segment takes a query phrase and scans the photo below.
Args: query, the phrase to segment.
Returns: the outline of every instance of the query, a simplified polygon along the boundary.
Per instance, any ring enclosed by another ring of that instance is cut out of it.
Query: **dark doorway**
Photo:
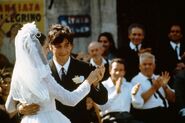
[[[130,24],[135,23],[139,23],[144,25],[146,31],[145,42],[153,46],[154,46],[162,41],[167,39],[167,33],[169,25],[169,24],[174,23],[178,23],[182,24],[183,28],[185,28],[185,4],[184,0],[169,0],[171,1],[165,0],[117,0],[117,10],[118,16],[117,14],[118,26],[118,47],[120,47],[125,44],[128,43],[127,33],[127,29]]]

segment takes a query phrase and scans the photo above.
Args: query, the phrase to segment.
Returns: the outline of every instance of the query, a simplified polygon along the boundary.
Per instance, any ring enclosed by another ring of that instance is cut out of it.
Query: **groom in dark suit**
[[[52,74],[58,83],[66,89],[70,91],[72,91],[77,88],[84,78],[86,78],[93,69],[89,64],[85,63],[74,58],[71,53],[73,46],[73,34],[69,28],[65,26],[59,24],[55,24],[50,27],[50,30],[48,34],[49,47],[53,54],[53,58],[50,62],[50,66],[52,71]],[[57,109],[70,119],[72,123],[89,123],[90,113],[89,115],[86,109],[86,99],[84,98],[81,102],[74,107],[72,107],[66,106],[57,101],[56,103],[57,107]],[[100,83],[99,83],[92,85],[91,90],[88,96],[92,98],[97,104],[105,104],[107,100],[107,91],[104,86]]]

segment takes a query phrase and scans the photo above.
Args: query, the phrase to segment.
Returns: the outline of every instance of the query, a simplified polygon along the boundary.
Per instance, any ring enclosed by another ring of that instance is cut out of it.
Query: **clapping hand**
[[[141,85],[142,84],[138,83],[135,85],[134,86],[131,91],[131,93],[132,95],[136,95],[140,88]]]
[[[169,82],[170,78],[169,73],[165,71],[166,72],[162,72],[161,78],[163,83],[163,85],[165,85]]]
[[[97,86],[100,80],[102,80],[103,76],[104,76],[105,68],[104,66],[99,66],[101,67],[97,67],[94,71],[91,72],[87,79],[89,83],[95,85],[93,86]]]
[[[183,52],[182,56],[181,54],[181,59],[185,59],[185,52]]]
[[[139,54],[143,54],[141,53],[147,52],[151,53],[152,51],[152,49],[150,48],[141,48],[138,53]]]
[[[161,87],[163,86],[163,84],[162,77],[160,75],[157,79],[153,80],[152,79],[153,87],[156,91],[157,90]]]
[[[165,86],[167,86],[165,85],[169,82],[170,78],[169,73],[167,72],[162,72],[162,75],[160,76],[155,80],[153,80],[153,86],[157,91],[160,87]]]
[[[185,68],[185,64],[182,62],[180,62],[176,64],[176,66],[175,70],[181,70]]]
[[[116,92],[119,93],[121,92],[122,79],[122,77],[119,77],[117,81],[116,82]]]

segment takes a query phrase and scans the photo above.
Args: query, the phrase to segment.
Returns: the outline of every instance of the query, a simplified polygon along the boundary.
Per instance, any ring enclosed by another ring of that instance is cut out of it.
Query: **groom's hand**
[[[40,107],[38,104],[21,104],[17,107],[19,108],[17,109],[20,114],[25,115],[33,115],[37,113],[39,111]]]
[[[99,82],[103,79],[105,71],[105,68],[103,64],[102,66],[98,66],[96,69],[97,74],[96,79],[97,77],[96,82],[93,82],[93,85],[96,89],[99,85]]]

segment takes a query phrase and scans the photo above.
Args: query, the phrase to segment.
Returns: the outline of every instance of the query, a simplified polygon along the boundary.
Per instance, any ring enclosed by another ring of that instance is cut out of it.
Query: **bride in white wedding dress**
[[[6,108],[8,112],[13,112],[15,109],[15,100],[23,104],[30,104],[35,103],[40,105],[40,110],[34,115],[27,115],[22,117],[21,123],[70,123],[69,119],[62,114],[56,110],[55,103],[55,99],[59,100],[59,101],[65,105],[74,106],[79,102],[89,93],[91,84],[96,83],[102,79],[105,69],[104,67],[97,68],[96,70],[92,71],[86,80],[75,90],[71,92],[67,91],[55,81],[51,74],[50,68],[44,54],[42,50],[41,44],[40,44],[38,39],[40,35],[40,33],[36,26],[33,21],[33,23],[28,23],[24,25],[18,33],[15,39],[16,55],[16,60],[13,72],[10,91],[9,95],[6,102]]]

